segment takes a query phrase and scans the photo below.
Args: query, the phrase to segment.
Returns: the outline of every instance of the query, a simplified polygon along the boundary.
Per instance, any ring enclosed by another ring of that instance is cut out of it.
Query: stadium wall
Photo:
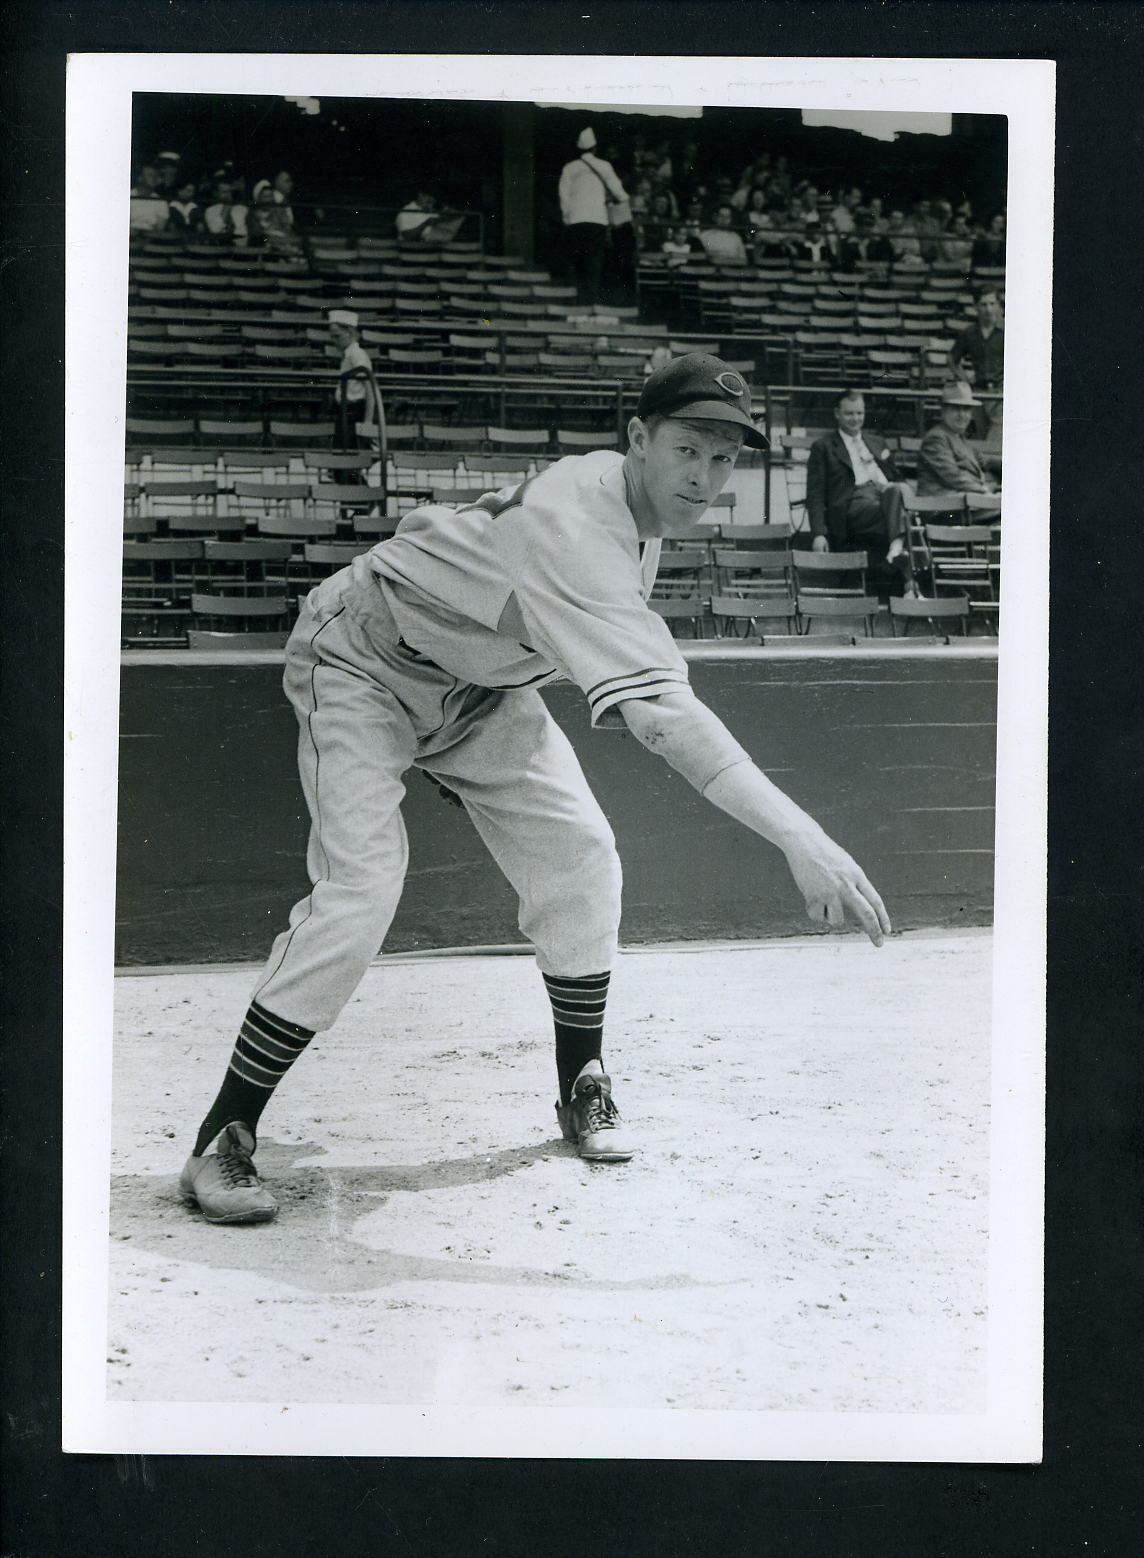
[[[696,658],[692,683],[768,772],[860,860],[886,900],[897,929],[988,924],[992,915],[996,676],[995,656],[938,649],[927,654]],[[307,820],[295,768],[295,722],[281,691],[278,665],[209,663],[183,655],[123,664],[116,958],[120,966],[261,959],[307,884],[304,867]],[[803,908],[779,854],[716,811],[626,734],[590,731],[581,694],[558,684],[544,694],[574,746],[616,833],[625,872],[624,944],[687,939],[740,939],[805,933]],[[386,947],[392,951],[519,942],[514,899],[464,815],[414,774],[405,807],[412,856],[405,894]]]

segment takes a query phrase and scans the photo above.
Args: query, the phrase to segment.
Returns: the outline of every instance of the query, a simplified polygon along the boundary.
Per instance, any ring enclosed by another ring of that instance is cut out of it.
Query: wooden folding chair
[[[689,636],[698,638],[703,636],[703,624],[705,616],[705,602],[701,596],[693,594],[667,597],[653,595],[648,602],[649,607],[668,622],[673,635],[678,636],[678,628],[684,624],[690,624],[691,632]]]
[[[733,596],[713,595],[711,602],[711,611],[716,637],[745,638],[758,635],[758,622],[783,621],[787,635],[796,633],[798,625],[798,604],[793,594],[776,592],[751,596]]]
[[[872,636],[872,626],[880,610],[878,598],[858,595],[834,596],[816,596],[809,598],[800,593],[798,604],[799,608],[799,618],[803,635],[809,635],[811,621],[818,619],[862,621],[864,636]]]

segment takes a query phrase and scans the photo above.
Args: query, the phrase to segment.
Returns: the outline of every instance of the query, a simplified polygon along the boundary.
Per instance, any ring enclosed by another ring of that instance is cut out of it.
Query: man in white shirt
[[[600,297],[601,278],[610,222],[609,207],[627,205],[628,197],[610,162],[593,154],[597,143],[594,131],[589,126],[581,132],[577,140],[578,156],[564,165],[560,176],[558,193],[571,272],[578,289],[579,301],[595,306]]]
[[[703,229],[699,236],[708,257],[716,264],[733,265],[745,265],[747,261],[746,251],[741,237],[733,228],[734,210],[730,204],[724,203],[718,206],[714,215],[714,225]]]
[[[374,384],[370,359],[360,342],[358,331],[359,317],[353,310],[333,309],[328,314],[332,342],[343,351],[335,396],[337,408],[337,447],[355,453],[359,451],[358,427],[360,423],[374,421]]]
[[[860,390],[842,391],[833,407],[837,430],[817,440],[811,448],[807,472],[806,506],[816,552],[866,550],[880,554],[903,575],[905,593],[916,595],[907,540],[904,490],[885,441],[865,428],[865,400]]]

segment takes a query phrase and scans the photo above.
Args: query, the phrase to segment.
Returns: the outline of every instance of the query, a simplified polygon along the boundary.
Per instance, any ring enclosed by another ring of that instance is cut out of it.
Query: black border
[[[1120,1557],[1139,1548],[1140,1512],[1140,1032],[1143,719],[1137,657],[1144,535],[1138,512],[1142,315],[1139,88],[1144,38],[1138,5],[1062,3],[654,3],[322,3],[192,0],[33,4],[12,0],[3,16],[4,383],[0,547],[3,570],[3,757],[4,1152],[0,1199],[6,1242],[3,1356],[4,1558],[51,1558],[79,1540],[103,1555],[240,1553],[251,1558],[379,1550],[399,1554],[704,1554],[878,1555],[1049,1554]],[[1046,1457],[1041,1467],[836,1464],[63,1456],[59,1451],[59,1038],[62,611],[63,76],[65,52],[145,50],[262,52],[513,52],[1036,57],[1058,61],[1053,454]]]

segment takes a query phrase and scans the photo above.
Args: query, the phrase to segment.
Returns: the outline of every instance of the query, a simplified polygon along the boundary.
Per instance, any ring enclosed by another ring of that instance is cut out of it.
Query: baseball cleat
[[[255,1148],[255,1134],[247,1124],[236,1121],[225,1126],[216,1140],[216,1153],[189,1157],[180,1177],[179,1188],[185,1200],[198,1205],[205,1219],[213,1223],[234,1224],[264,1222],[273,1219],[277,1211],[277,1202],[260,1181],[252,1159]]]
[[[586,1073],[576,1079],[570,1103],[556,1105],[557,1117],[565,1140],[577,1142],[580,1157],[588,1161],[609,1162],[628,1161],[637,1149],[626,1136],[618,1110],[612,1098],[610,1078],[606,1075]]]

